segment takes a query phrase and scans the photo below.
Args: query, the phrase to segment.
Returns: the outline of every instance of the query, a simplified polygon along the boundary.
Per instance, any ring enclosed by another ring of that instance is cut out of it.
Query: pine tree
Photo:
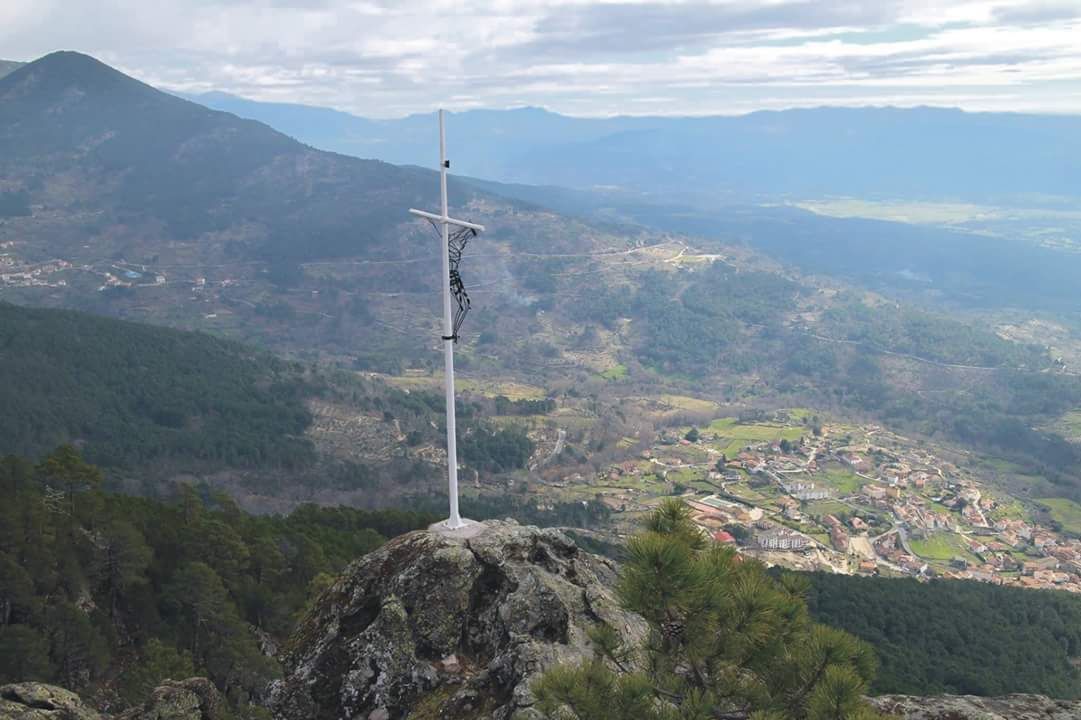
[[[554,720],[869,720],[879,717],[862,699],[875,672],[876,659],[869,647],[848,634],[811,622],[802,596],[805,586],[793,575],[774,580],[760,563],[743,558],[729,548],[708,543],[690,519],[688,507],[673,498],[650,516],[644,532],[631,540],[618,591],[623,607],[644,617],[650,630],[641,647],[628,647],[613,627],[599,626],[592,634],[596,657],[582,665],[557,667],[544,675],[534,686],[540,710]]]
[[[146,582],[145,572],[151,561],[153,553],[140,532],[133,524],[123,519],[113,518],[106,523],[97,539],[97,562],[96,573],[98,582],[103,594],[108,600],[109,614],[114,620],[118,614],[120,601],[123,594],[134,585]]]
[[[68,689],[80,689],[96,678],[107,667],[110,657],[108,643],[100,629],[103,625],[99,620],[91,619],[87,613],[70,603],[64,602],[50,608],[46,618],[51,646],[50,657],[57,670],[57,680]]]
[[[150,640],[142,650],[139,661],[124,673],[120,687],[121,696],[129,703],[133,705],[147,698],[153,689],[166,679],[181,680],[193,676],[195,671],[191,655],[154,638]]]
[[[207,646],[239,624],[235,608],[221,579],[209,566],[201,562],[189,562],[180,568],[165,592],[166,604],[177,611],[182,620],[183,634],[196,661],[204,660],[208,650]]]
[[[0,628],[19,620],[25,622],[35,615],[40,602],[35,598],[33,580],[29,573],[6,553],[0,551]]]
[[[18,624],[0,627],[0,683],[28,681],[49,681],[53,679],[55,671],[49,657],[49,642],[42,632],[27,625]]]

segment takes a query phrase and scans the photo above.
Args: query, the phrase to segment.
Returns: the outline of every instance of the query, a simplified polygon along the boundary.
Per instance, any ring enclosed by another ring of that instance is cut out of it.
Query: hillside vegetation
[[[1081,698],[1081,676],[1076,661],[1081,655],[1081,598],[1067,593],[1004,588],[981,583],[952,581],[922,583],[909,579],[862,578],[828,574],[813,574],[807,601],[812,615],[820,622],[844,629],[874,646],[882,665],[871,688],[877,693],[1000,695],[1019,692],[1044,694],[1062,698]]]
[[[731,549],[709,542],[690,521],[688,508],[679,500],[668,500],[647,518],[644,531],[631,539],[617,591],[622,608],[640,614],[648,625],[648,636],[638,644],[622,636],[623,629],[602,623],[591,633],[596,657],[576,665],[562,665],[549,670],[534,686],[541,712],[553,720],[699,720],[703,718],[739,718],[805,720],[877,720],[881,717],[862,698],[875,674],[876,660],[869,646],[844,632],[813,622],[809,617],[797,583],[769,578],[762,564],[740,557]]]
[[[429,175],[380,163],[320,153],[264,125],[212,110],[154,89],[87,56],[72,52],[57,52],[23,66],[0,79],[0,173],[11,190],[26,190],[34,202],[43,202],[57,209],[90,204],[100,210],[92,220],[80,219],[78,229],[113,241],[116,225],[153,218],[159,223],[147,239],[189,241],[207,232],[224,234],[203,253],[221,252],[225,240],[231,255],[299,259],[355,253],[387,238],[388,230],[402,222],[398,207],[408,207],[433,194],[434,184],[420,184]],[[50,239],[54,245],[71,243],[70,228],[55,228]],[[71,173],[71,185],[63,189],[49,185],[48,178],[58,173]]]
[[[77,312],[26,308],[0,303],[0,407],[0,452],[36,456],[60,444],[74,441],[84,446],[88,459],[108,465],[130,465],[165,460],[189,463],[209,462],[235,466],[299,467],[314,460],[313,446],[302,436],[311,419],[304,404],[305,384],[297,368],[270,355],[212,336],[109,319]]]
[[[344,564],[380,545],[385,538],[431,524],[437,516],[399,511],[372,512],[304,506],[287,516],[256,517],[244,514],[228,498],[201,487],[182,487],[174,498],[161,502],[102,493],[100,471],[63,446],[35,465],[12,455],[0,460],[0,490],[5,500],[0,506],[0,683],[30,680],[53,681],[75,690],[106,690],[114,694],[121,706],[138,701],[162,679],[206,675],[243,711],[280,669],[260,647],[284,641],[307,602],[328,585]]]

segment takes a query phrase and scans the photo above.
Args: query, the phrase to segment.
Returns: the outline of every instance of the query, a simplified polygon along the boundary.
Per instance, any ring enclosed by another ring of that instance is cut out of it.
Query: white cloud
[[[30,59],[55,49],[77,49],[94,55],[152,83],[188,91],[217,89],[260,99],[323,104],[378,117],[428,110],[441,103],[462,108],[530,103],[578,114],[650,113],[695,114],[818,104],[955,104],[963,107],[1081,112],[1081,2],[1052,0],[878,0],[867,4],[836,0],[438,0],[134,0],[3,0],[0,4],[0,58]]]

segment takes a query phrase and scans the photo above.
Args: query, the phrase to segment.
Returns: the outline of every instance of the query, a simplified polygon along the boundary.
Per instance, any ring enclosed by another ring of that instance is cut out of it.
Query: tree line
[[[201,333],[183,332],[69,311],[26,308],[0,303],[0,407],[0,452],[36,456],[62,443],[79,442],[89,460],[102,465],[129,466],[164,461],[223,464],[235,467],[276,467],[296,469],[314,461],[314,446],[303,436],[312,419],[303,401],[310,391],[300,367],[240,345]]]
[[[110,494],[101,491],[102,470],[86,462],[73,447],[63,445],[36,464],[14,455],[0,459],[0,584],[0,683],[33,679],[100,694],[118,708],[140,701],[159,680],[201,674],[212,679],[242,715],[260,715],[255,705],[267,683],[280,673],[271,649],[287,637],[299,615],[347,562],[379,546],[386,538],[431,524],[438,516],[422,512],[376,511],[302,506],[288,516],[255,517],[242,512],[229,498],[203,487],[184,486],[167,502]]]
[[[1064,592],[1001,587],[982,583],[955,581],[918,582],[912,579],[865,578],[819,573],[807,575],[810,580],[807,598],[811,615],[821,622],[844,629],[874,646],[882,663],[871,688],[875,693],[1000,695],[1011,693],[1037,693],[1059,698],[1081,698],[1081,676],[1076,663],[1081,654],[1081,597]]]

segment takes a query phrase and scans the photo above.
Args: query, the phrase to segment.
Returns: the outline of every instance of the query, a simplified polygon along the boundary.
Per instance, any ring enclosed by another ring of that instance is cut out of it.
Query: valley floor
[[[531,468],[516,485],[543,508],[547,504],[600,501],[612,512],[605,524],[618,536],[635,532],[642,517],[666,497],[681,496],[694,511],[695,522],[713,539],[772,565],[847,574],[954,578],[1033,588],[1055,588],[1081,593],[1081,542],[1071,530],[1081,516],[1081,508],[1065,498],[1043,500],[1013,497],[996,482],[992,466],[956,449],[902,436],[875,424],[853,424],[821,419],[810,410],[800,409],[728,417],[711,401],[679,396],[635,399],[659,417],[682,412],[711,413],[719,417],[689,425],[671,424],[643,437],[627,436],[605,451],[605,466],[568,466],[564,452],[568,436],[585,423],[603,422],[569,399],[547,416],[502,419],[507,422],[529,422],[538,445]],[[479,482],[468,491],[477,493],[492,489]]]

